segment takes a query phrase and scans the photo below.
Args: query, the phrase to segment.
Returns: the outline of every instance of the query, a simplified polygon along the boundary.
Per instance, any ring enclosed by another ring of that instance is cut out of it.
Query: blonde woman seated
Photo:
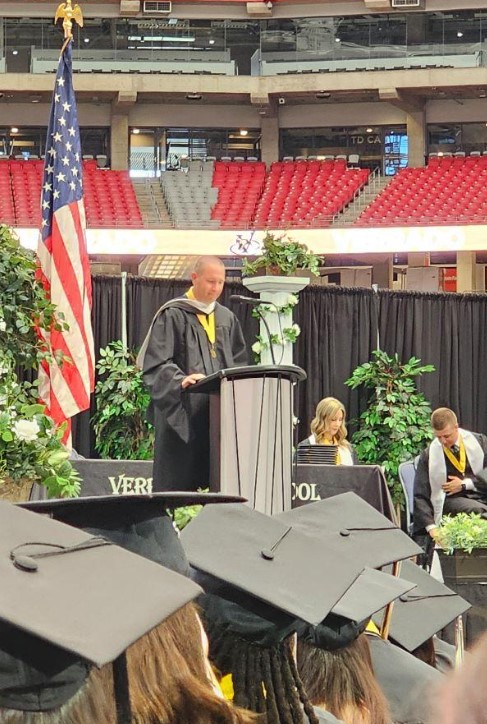
[[[298,444],[298,448],[302,448],[310,445],[337,445],[337,450],[336,465],[353,465],[357,462],[352,447],[347,440],[347,431],[345,425],[345,421],[346,413],[344,405],[338,400],[332,397],[326,397],[319,402],[316,408],[315,416],[311,423],[311,435],[305,440]]]

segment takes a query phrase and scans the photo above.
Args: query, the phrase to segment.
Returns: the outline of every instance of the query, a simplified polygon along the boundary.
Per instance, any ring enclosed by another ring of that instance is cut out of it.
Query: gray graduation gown
[[[443,675],[432,667],[391,643],[376,636],[368,635],[375,674],[380,687],[389,703],[392,719],[395,724],[424,724],[429,721],[430,707],[429,702],[431,692],[442,679]]]
[[[171,490],[193,490],[208,487],[209,479],[209,405],[208,396],[200,394],[188,394],[182,390],[181,383],[184,377],[194,372],[208,375],[221,369],[247,364],[247,351],[240,325],[234,313],[216,302],[215,309],[216,345],[216,358],[211,356],[207,334],[196,316],[198,312],[182,301],[174,300],[169,305],[162,307],[152,325],[143,361],[143,377],[151,395],[151,403],[148,414],[155,427],[153,486],[154,491]]]

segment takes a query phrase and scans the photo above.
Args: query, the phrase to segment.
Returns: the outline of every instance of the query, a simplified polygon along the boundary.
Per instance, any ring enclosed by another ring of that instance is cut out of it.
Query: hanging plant
[[[262,243],[261,255],[253,261],[244,260],[242,271],[242,276],[252,276],[264,268],[267,274],[289,276],[300,270],[308,270],[314,275],[319,275],[319,266],[323,263],[321,258],[313,253],[307,246],[294,240],[285,233],[278,236],[266,230]]]

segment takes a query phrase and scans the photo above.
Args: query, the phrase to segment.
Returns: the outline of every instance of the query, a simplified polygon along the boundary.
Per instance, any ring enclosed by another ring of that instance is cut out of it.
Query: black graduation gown
[[[443,674],[432,667],[391,643],[373,635],[366,635],[369,641],[374,672],[379,685],[389,703],[392,719],[395,724],[424,724],[429,721],[431,695],[438,683],[442,681]]]
[[[208,375],[221,369],[247,364],[247,350],[239,322],[231,311],[219,304],[215,304],[216,358],[211,357],[207,334],[197,318],[198,311],[174,300],[169,307],[163,307],[153,323],[143,362],[143,377],[152,397],[148,415],[155,428],[153,487],[154,491],[171,490],[194,490],[209,486],[209,397],[202,394],[189,394],[182,390],[181,382],[188,374],[197,373]]]

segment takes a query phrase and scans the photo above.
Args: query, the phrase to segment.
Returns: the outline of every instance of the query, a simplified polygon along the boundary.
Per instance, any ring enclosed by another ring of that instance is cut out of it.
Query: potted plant
[[[153,427],[146,419],[146,411],[150,401],[150,395],[143,382],[141,370],[136,366],[136,353],[126,349],[121,341],[113,341],[105,348],[100,350],[100,360],[97,365],[97,370],[100,376],[96,385],[96,411],[93,417],[93,426],[95,434],[95,448],[103,458],[134,460],[149,460],[153,458],[154,435]]]
[[[261,255],[253,261],[244,260],[242,271],[242,276],[253,276],[263,271],[266,275],[275,276],[300,276],[305,272],[317,276],[322,262],[321,258],[310,251],[306,245],[296,241],[284,233],[279,236],[266,230],[262,243]]]
[[[454,585],[458,583],[487,582],[487,521],[478,514],[460,513],[454,516],[444,516],[440,524],[437,542],[440,547],[438,551],[440,558],[443,576],[447,585]]]
[[[373,352],[373,360],[357,367],[345,384],[354,389],[361,387],[371,390],[367,408],[360,417],[360,426],[358,431],[354,433],[351,440],[360,461],[365,464],[377,464],[383,466],[394,504],[400,504],[403,500],[402,488],[399,481],[398,470],[400,463],[413,458],[420,452],[432,438],[430,422],[431,409],[423,394],[417,391],[414,379],[418,376],[435,370],[432,365],[421,365],[420,360],[414,357],[404,364],[400,362],[397,353],[391,357],[380,349]]]
[[[36,260],[32,252],[21,247],[18,239],[12,229],[0,224],[0,497],[12,500],[26,499],[34,481],[46,486],[49,497],[69,497],[78,495],[80,486],[79,476],[68,460],[69,453],[62,443],[63,428],[56,429],[52,420],[44,414],[44,407],[38,403],[37,382],[20,381],[15,370],[32,375],[43,361],[51,362],[52,352],[37,330],[61,329],[66,326],[47,296],[41,282],[36,277]],[[56,360],[62,364],[62,354]]]

